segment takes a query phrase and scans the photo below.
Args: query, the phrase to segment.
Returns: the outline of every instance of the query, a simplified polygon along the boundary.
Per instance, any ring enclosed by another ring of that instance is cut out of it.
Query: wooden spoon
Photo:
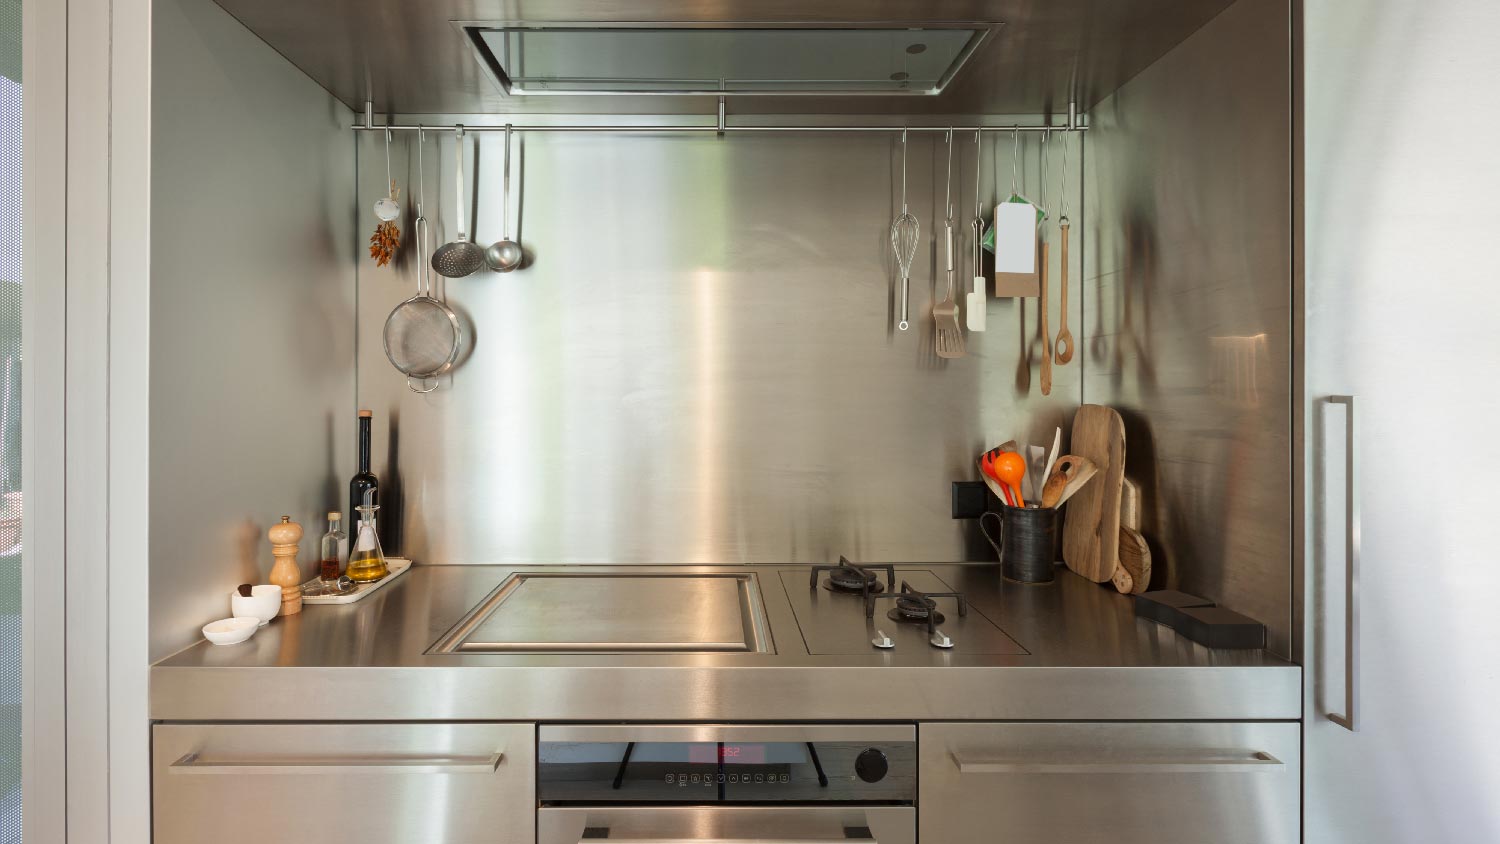
[[[1061,272],[1060,277],[1061,299],[1061,316],[1059,330],[1054,347],[1056,364],[1060,366],[1068,364],[1072,359],[1074,352],[1074,338],[1067,324],[1069,303],[1068,296],[1069,231],[1070,224],[1067,218],[1063,217],[1060,223],[1061,241]]]
[[[1097,473],[1097,466],[1087,458],[1076,455],[1064,455],[1058,458],[1044,486],[1042,496],[1042,506],[1054,508],[1062,505]]]

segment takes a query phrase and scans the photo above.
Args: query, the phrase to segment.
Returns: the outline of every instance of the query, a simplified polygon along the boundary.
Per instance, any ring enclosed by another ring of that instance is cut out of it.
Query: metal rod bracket
[[[726,115],[726,99],[723,95],[718,98],[717,113],[717,136],[721,137],[725,134],[727,126]]]

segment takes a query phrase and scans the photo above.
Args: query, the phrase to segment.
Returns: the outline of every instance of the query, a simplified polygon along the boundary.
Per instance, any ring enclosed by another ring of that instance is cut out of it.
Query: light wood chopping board
[[[1077,411],[1072,427],[1070,453],[1086,457],[1098,467],[1098,475],[1067,502],[1063,541],[1063,558],[1072,571],[1097,583],[1110,582],[1118,562],[1121,494],[1125,467],[1125,434],[1123,420],[1113,409],[1097,405],[1084,405]]]

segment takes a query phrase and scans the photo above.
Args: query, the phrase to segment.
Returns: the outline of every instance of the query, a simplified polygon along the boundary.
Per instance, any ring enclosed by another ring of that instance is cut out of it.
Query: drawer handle
[[[169,766],[169,773],[179,774],[228,775],[289,775],[312,774],[324,775],[413,774],[487,774],[496,772],[505,755],[499,752],[487,757],[423,757],[401,758],[386,757],[346,758],[290,762],[250,760],[203,762],[195,751],[183,756]]]
[[[1258,751],[1242,758],[1212,759],[1155,759],[1091,761],[1047,761],[1041,760],[967,759],[957,754],[952,755],[953,761],[961,774],[1164,774],[1254,772],[1270,771],[1284,767],[1284,763],[1269,753]]]

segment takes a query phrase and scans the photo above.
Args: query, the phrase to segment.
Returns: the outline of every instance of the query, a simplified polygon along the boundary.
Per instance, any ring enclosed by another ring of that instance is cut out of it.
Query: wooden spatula
[[[1093,462],[1086,458],[1076,455],[1063,455],[1057,459],[1043,489],[1041,499],[1042,507],[1058,508],[1097,474],[1097,468]]]

